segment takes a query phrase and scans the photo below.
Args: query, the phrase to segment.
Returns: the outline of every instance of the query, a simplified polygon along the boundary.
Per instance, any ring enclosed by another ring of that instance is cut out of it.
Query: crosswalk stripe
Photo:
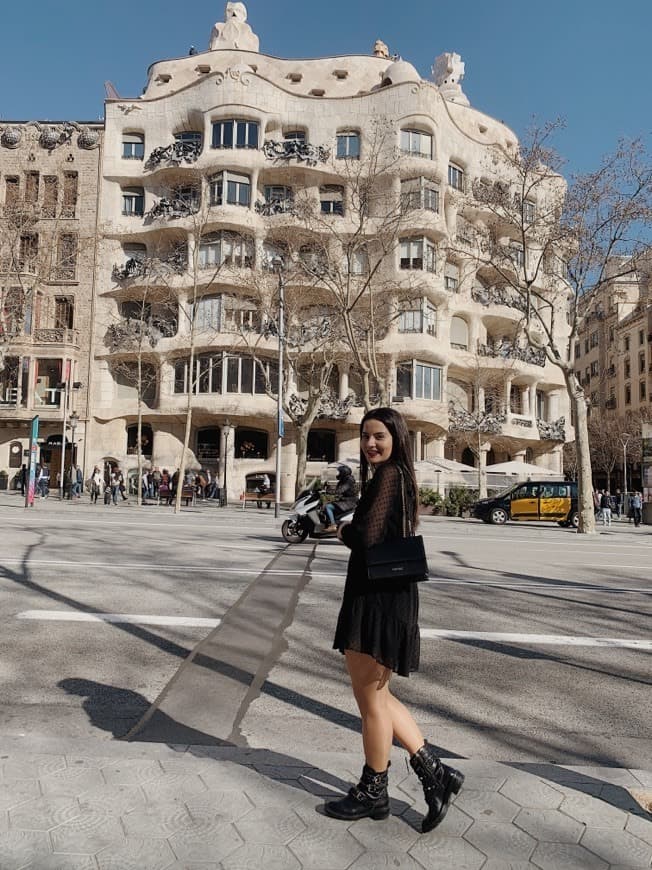
[[[421,638],[426,639],[435,639],[469,641],[481,641],[507,644],[541,646],[555,645],[562,646],[591,647],[626,648],[641,650],[652,650],[652,640],[640,638],[618,638],[584,637],[561,635],[485,632],[460,631],[433,629],[421,629]]]
[[[125,614],[113,613],[92,613],[68,611],[28,610],[17,614],[17,619],[26,620],[84,622],[102,622],[116,624],[129,624],[152,625],[180,627],[197,627],[214,628],[220,624],[220,619],[196,617],[180,617],[157,615]]]

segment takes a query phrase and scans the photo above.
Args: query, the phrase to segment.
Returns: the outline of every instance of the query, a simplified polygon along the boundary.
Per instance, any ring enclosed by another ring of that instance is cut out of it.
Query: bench
[[[176,499],[176,493],[171,492],[165,485],[160,485],[158,492],[158,504],[172,505]],[[184,485],[182,489],[182,500],[185,500],[186,506],[187,508],[191,503],[194,507],[196,500],[196,490],[194,486]]]
[[[246,507],[247,503],[256,503],[258,508],[262,510],[262,504],[266,502],[268,510],[275,501],[275,494],[271,492],[266,493],[246,492],[240,496],[242,503],[243,511]]]

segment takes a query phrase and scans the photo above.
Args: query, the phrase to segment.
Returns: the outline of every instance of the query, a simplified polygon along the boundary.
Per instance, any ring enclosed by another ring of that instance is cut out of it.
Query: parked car
[[[517,484],[506,491],[494,497],[480,500],[473,505],[472,516],[485,522],[501,525],[508,520],[523,521],[547,521],[556,522],[563,527],[577,527],[579,523],[577,486],[575,482],[530,481]]]

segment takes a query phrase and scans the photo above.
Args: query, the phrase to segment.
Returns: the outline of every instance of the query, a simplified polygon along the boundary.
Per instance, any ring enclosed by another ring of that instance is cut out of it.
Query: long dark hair
[[[380,407],[368,411],[363,417],[360,424],[360,438],[365,424],[368,420],[377,420],[386,426],[392,438],[392,452],[389,461],[395,462],[401,469],[404,476],[408,498],[408,509],[411,514],[411,521],[414,528],[418,522],[418,488],[412,455],[409,432],[404,417],[396,410],[386,407]],[[368,480],[370,468],[366,457],[361,447],[360,454],[361,488],[363,493]]]

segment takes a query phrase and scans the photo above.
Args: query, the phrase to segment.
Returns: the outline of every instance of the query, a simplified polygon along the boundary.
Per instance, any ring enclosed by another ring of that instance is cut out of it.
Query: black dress
[[[367,579],[366,564],[366,549],[375,544],[402,537],[403,529],[401,487],[401,475],[395,463],[387,462],[378,467],[361,498],[350,525],[343,527],[342,540],[351,550],[343,598],[337,624],[333,648],[341,651],[350,650],[370,655],[382,665],[404,677],[419,667],[418,583],[390,584],[373,583]],[[408,490],[407,511],[414,497]]]

